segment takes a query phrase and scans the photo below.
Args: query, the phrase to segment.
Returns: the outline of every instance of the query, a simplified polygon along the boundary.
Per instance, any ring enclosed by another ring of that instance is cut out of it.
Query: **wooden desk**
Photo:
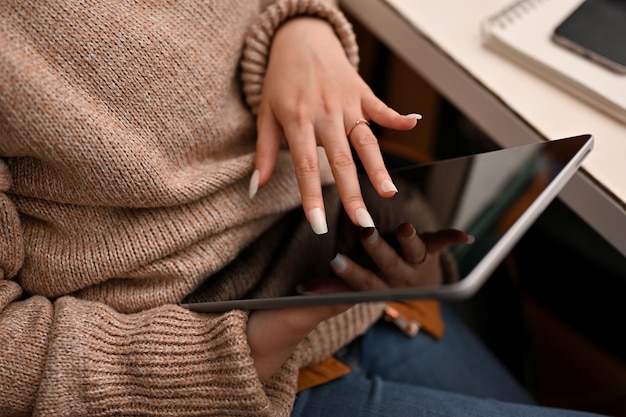
[[[594,149],[584,162],[582,167],[559,196],[565,203],[620,252],[626,256],[626,126],[547,82],[488,50],[482,46],[480,27],[483,20],[507,5],[512,0],[448,0],[444,1],[418,0],[340,0],[341,6],[367,28],[495,141],[501,146],[506,147],[588,133],[594,134],[596,140]]]

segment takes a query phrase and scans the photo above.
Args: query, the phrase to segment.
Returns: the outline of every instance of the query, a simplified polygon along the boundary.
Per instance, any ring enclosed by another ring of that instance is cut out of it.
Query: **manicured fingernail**
[[[368,228],[367,231],[371,234],[367,237],[366,241],[370,244],[372,245],[375,244],[378,239],[379,235],[377,229],[373,228]]]
[[[368,211],[364,208],[360,208],[356,210],[356,217],[357,221],[361,227],[375,227],[375,225]]]
[[[341,254],[337,254],[330,263],[331,268],[334,272],[339,274],[340,273],[344,272],[347,268],[348,265],[345,259]]]
[[[405,117],[418,120],[421,120],[423,116],[421,114],[417,113],[413,113],[405,115]]]
[[[474,243],[475,239],[476,238],[472,235],[467,235],[467,239],[466,243],[469,244],[470,244]]]
[[[249,198],[252,199],[256,194],[258,190],[260,172],[257,170],[255,170],[252,175],[250,180],[249,189]]]
[[[309,211],[309,220],[312,228],[314,232],[318,235],[324,234],[328,232],[328,229],[324,213],[321,208],[315,208]]]
[[[397,193],[398,191],[396,187],[393,183],[393,182],[387,179],[386,179],[381,182],[381,190],[384,192],[392,192]]]
[[[416,230],[412,224],[404,224],[402,228],[403,235],[402,236],[407,239],[413,238],[417,234]]]

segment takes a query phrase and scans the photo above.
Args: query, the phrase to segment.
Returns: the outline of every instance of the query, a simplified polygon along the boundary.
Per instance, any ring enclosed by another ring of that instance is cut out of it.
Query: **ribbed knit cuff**
[[[247,103],[255,114],[257,114],[261,99],[262,88],[267,66],[272,39],[279,26],[289,19],[299,16],[316,16],[326,20],[333,26],[334,30],[343,46],[349,61],[357,68],[359,63],[358,47],[352,26],[341,11],[331,2],[320,0],[278,0],[263,11],[256,23],[251,26],[245,41],[241,65],[243,88]]]
[[[45,355],[48,343],[51,322],[53,314],[52,303],[43,297],[34,296],[22,301],[16,302],[22,295],[22,291],[18,284],[13,281],[0,280],[0,337],[0,416],[20,416],[31,415],[32,409],[39,387],[39,383],[45,362]]]
[[[6,192],[9,188],[11,185],[11,175],[8,167],[4,160],[0,159],[0,192]]]
[[[22,266],[25,256],[25,250],[22,235],[22,229],[19,215],[15,206],[11,200],[5,193],[11,185],[11,173],[6,163],[0,158],[0,279],[8,279],[14,277]]]
[[[36,412],[40,415],[154,415],[183,416],[232,415],[268,416],[277,414],[276,405],[282,405],[287,410],[278,410],[278,414],[287,414],[290,405],[288,401],[294,389],[279,383],[272,386],[272,397],[282,396],[283,400],[274,405],[257,376],[246,339],[247,314],[239,311],[213,315],[196,314],[175,306],[166,306],[136,314],[120,314],[102,304],[66,297],[57,301],[54,332],[52,336],[48,353],[48,361],[40,388]]]

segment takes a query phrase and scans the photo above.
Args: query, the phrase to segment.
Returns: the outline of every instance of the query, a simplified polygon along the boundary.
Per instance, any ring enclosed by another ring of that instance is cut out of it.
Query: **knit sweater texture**
[[[87,2],[63,0],[3,0],[0,4],[0,410],[1,416],[230,416],[288,416],[294,401],[298,369],[321,361],[360,334],[380,315],[380,305],[363,304],[319,325],[268,383],[259,382],[246,339],[247,311],[233,311],[222,314],[197,314],[176,305],[186,300],[228,299],[255,291],[279,294],[303,270],[325,267],[333,254],[333,236],[315,237],[301,214],[299,191],[288,151],[282,151],[272,180],[250,201],[247,185],[254,168],[255,122],[272,36],[282,22],[300,15],[316,16],[330,22],[353,65],[358,66],[358,50],[351,26],[332,1],[310,0],[146,1],[98,0]],[[329,222],[341,216],[340,202],[332,188],[327,191]]]

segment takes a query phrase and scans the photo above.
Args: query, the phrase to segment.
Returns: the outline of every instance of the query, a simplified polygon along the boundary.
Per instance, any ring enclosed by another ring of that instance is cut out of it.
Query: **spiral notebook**
[[[626,124],[626,76],[609,70],[555,43],[552,39],[553,32],[559,24],[581,5],[583,0],[517,0],[496,14],[487,18],[483,23],[482,32],[485,46],[490,49],[553,83],[573,95]]]

